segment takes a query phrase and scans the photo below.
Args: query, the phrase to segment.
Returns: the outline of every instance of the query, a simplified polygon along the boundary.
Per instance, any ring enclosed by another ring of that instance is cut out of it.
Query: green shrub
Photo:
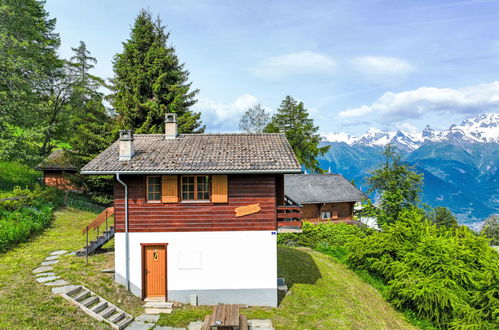
[[[8,191],[13,189],[17,186],[24,188],[30,188],[34,187],[38,183],[40,183],[41,177],[41,173],[25,165],[19,164],[14,162],[10,162],[0,161],[0,191]]]
[[[330,222],[326,223],[314,224],[305,221],[302,226],[302,233],[284,233],[278,234],[277,242],[281,245],[296,246],[302,246],[314,248],[320,245],[335,246],[345,246],[345,244],[351,241],[356,237],[364,237],[372,232],[372,229],[365,227],[359,227],[354,225],[342,223],[336,223]]]
[[[17,187],[11,192],[0,194],[0,199],[8,198],[18,196],[23,196],[25,198],[0,202],[0,253],[6,251],[21,242],[24,242],[32,236],[41,232],[50,225],[52,218],[52,212],[54,208],[60,201],[61,194],[54,189],[50,188],[44,188],[36,186],[31,190]]]
[[[357,238],[347,245],[349,252],[347,259],[349,264],[357,270],[366,270],[370,273],[383,279],[388,284],[387,299],[401,310],[412,310],[418,316],[429,320],[442,328],[461,328],[492,329],[498,325],[499,309],[499,255],[488,246],[488,240],[482,236],[476,236],[467,227],[461,226],[453,228],[439,227],[425,220],[425,216],[420,210],[412,209],[402,212],[397,222],[392,225],[386,226],[383,232],[377,232],[362,238]]]

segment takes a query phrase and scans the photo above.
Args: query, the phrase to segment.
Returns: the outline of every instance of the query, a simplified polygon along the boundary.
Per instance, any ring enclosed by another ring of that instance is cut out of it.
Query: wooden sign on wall
[[[235,217],[239,217],[247,215],[256,213],[260,211],[261,210],[260,205],[261,204],[253,204],[249,205],[236,208],[235,209]]]

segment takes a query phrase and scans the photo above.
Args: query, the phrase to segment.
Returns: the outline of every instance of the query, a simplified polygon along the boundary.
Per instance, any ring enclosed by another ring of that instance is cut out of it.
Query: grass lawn
[[[241,310],[250,318],[271,318],[276,329],[409,329],[414,328],[405,321],[403,316],[392,308],[373,287],[361,280],[356,274],[326,255],[307,249],[279,248],[279,275],[285,278],[291,293],[284,297],[279,308],[249,308]],[[52,295],[49,288],[35,282],[35,276],[30,273],[52,251],[60,249],[72,251],[82,247],[85,242],[85,237],[81,232],[82,228],[94,218],[97,214],[71,209],[56,210],[54,224],[42,234],[0,256],[0,328],[19,329],[33,328],[46,329],[108,329],[107,325],[96,321],[60,297]],[[130,294],[121,286],[114,283],[112,274],[101,273],[102,269],[113,268],[112,240],[104,247],[108,252],[97,254],[89,257],[89,265],[85,266],[85,258],[65,257],[54,267],[55,272],[73,284],[82,284],[135,316],[143,312],[141,300]],[[169,314],[161,314],[159,325],[186,326],[189,321],[202,320],[206,314],[211,312],[211,307],[186,307]]]
[[[406,322],[403,315],[392,308],[373,287],[363,281],[353,272],[344,265],[338,263],[331,258],[319,252],[304,248],[293,248],[279,247],[278,254],[278,275],[285,278],[291,292],[284,297],[278,308],[249,308],[240,310],[250,319],[267,318],[271,319],[275,328],[280,329],[414,329],[414,327]],[[211,312],[211,308],[203,307],[196,308],[188,307],[170,314],[162,314],[158,324],[174,326],[186,326],[189,321],[202,320],[204,315]]]
[[[81,233],[82,227],[96,214],[70,209],[55,211],[55,219],[50,227],[43,233],[7,252],[0,255],[0,328],[5,329],[94,329],[108,329],[108,325],[96,321],[59,296],[52,295],[49,287],[37,283],[31,271],[39,265],[49,253],[55,250],[64,249],[70,251],[82,247],[85,239]]]

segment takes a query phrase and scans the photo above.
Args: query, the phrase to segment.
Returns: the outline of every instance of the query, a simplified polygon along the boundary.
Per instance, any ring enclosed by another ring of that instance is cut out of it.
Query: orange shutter
[[[228,201],[228,184],[227,175],[213,175],[212,178],[212,202],[215,203],[227,203]]]
[[[178,192],[177,175],[162,175],[162,199],[161,199],[163,203],[177,203],[178,201]]]

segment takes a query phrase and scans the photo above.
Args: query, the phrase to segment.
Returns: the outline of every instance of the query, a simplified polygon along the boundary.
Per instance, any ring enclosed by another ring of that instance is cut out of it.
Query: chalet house
[[[45,185],[55,187],[60,190],[80,190],[74,186],[68,178],[66,174],[75,174],[78,170],[71,162],[69,158],[66,153],[62,150],[55,150],[45,159],[39,164],[34,168],[37,170],[43,172],[43,182]]]
[[[175,114],[166,114],[166,134],[134,134],[130,131],[121,131],[119,139],[82,169],[82,174],[93,175],[111,174],[115,176],[114,191],[115,225],[115,280],[143,299],[150,298],[187,302],[197,298],[199,304],[216,304],[220,303],[277,306],[277,259],[276,234],[279,227],[291,223],[283,220],[301,219],[301,206],[285,205],[284,188],[284,174],[301,172],[300,166],[285,136],[281,134],[178,134]],[[294,220],[293,225],[302,223]]]
[[[293,175],[285,175],[285,195],[297,203],[303,205],[303,218],[312,222],[316,222],[334,220],[340,220],[342,221],[353,220],[354,204],[367,199],[367,196],[358,189],[341,175],[337,174],[295,174]]]

